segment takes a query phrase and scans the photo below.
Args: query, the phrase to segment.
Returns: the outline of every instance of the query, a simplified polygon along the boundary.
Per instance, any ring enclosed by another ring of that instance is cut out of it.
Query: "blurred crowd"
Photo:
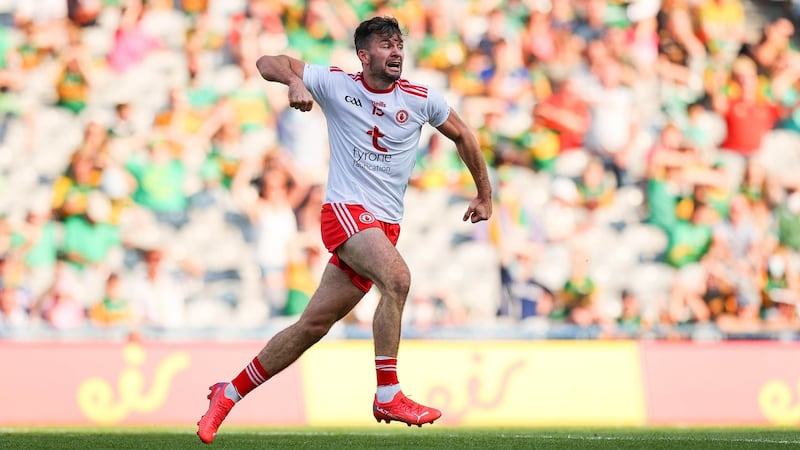
[[[409,192],[409,215],[400,244],[415,277],[406,318],[408,333],[491,324],[541,331],[545,337],[605,337],[792,336],[800,327],[800,58],[795,46],[795,25],[790,19],[759,14],[759,5],[739,0],[261,0],[0,0],[0,336],[35,330],[164,330],[257,327],[301,313],[328,258],[319,238],[319,212],[324,193],[328,154],[326,124],[319,108],[303,114],[287,107],[285,87],[261,80],[254,63],[260,54],[286,53],[312,63],[336,65],[349,72],[359,71],[351,36],[359,21],[374,15],[395,15],[406,32],[404,77],[440,89],[475,130],[494,179],[496,202],[493,220],[473,227],[442,226],[438,211],[418,205],[462,208],[471,194],[470,178],[450,144],[426,129]],[[373,291],[345,322],[367,331],[377,294]]]

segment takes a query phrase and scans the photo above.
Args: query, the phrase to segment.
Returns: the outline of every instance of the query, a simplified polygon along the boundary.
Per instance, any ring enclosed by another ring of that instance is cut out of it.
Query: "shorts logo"
[[[372,214],[367,212],[364,212],[359,215],[359,221],[365,224],[369,224],[374,222],[375,218]]]
[[[408,121],[409,117],[408,111],[400,109],[402,110],[397,111],[396,115],[395,116],[396,121],[400,124],[403,124]]]

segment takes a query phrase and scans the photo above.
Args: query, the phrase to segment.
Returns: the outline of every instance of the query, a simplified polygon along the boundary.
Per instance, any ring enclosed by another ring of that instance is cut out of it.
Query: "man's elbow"
[[[259,73],[266,81],[277,81],[277,69],[282,59],[287,58],[283,55],[263,55],[257,59],[256,66]]]
[[[271,61],[274,57],[270,55],[263,55],[256,60],[256,67],[259,73],[264,79],[269,80],[270,70],[269,71]]]

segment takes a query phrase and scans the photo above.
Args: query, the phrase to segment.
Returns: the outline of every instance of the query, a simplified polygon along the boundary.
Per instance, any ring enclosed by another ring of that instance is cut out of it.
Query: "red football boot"
[[[214,439],[219,427],[236,402],[224,396],[224,391],[229,382],[221,382],[209,387],[211,391],[207,397],[210,401],[208,410],[201,418],[197,424],[198,428],[197,434],[202,442],[207,444],[211,443]]]
[[[415,402],[406,397],[402,392],[398,392],[390,402],[384,403],[379,403],[375,397],[373,408],[374,416],[379,423],[383,419],[387,424],[394,420],[405,423],[409,426],[414,425],[421,427],[423,424],[432,423],[437,419],[441,417],[441,412],[437,409],[428,407]]]

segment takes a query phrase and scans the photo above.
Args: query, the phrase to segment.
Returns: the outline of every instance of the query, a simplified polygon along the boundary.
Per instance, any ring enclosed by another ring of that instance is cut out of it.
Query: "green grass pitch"
[[[385,449],[559,449],[763,449],[800,448],[800,431],[792,428],[530,428],[464,428],[428,426],[423,428],[385,425],[380,427],[362,428],[223,428],[212,445],[205,447],[196,437],[194,428],[0,428],[0,449],[150,449],[165,450],[199,448],[222,449]]]

